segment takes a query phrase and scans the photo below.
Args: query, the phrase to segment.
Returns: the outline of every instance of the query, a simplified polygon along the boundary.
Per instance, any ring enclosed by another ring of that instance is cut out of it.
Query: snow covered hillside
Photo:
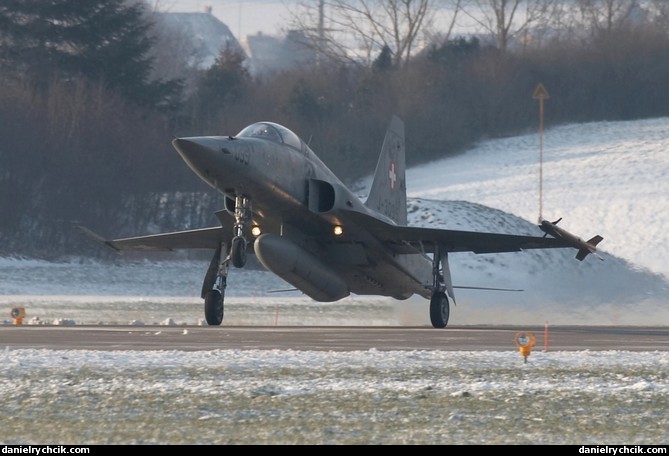
[[[669,234],[665,228],[669,223],[669,118],[623,122],[603,122],[568,125],[547,130],[544,134],[543,173],[543,217],[553,221],[563,216],[560,226],[585,238],[598,233],[605,237],[599,249],[626,260],[639,267],[669,277],[669,264],[666,260],[669,250]],[[407,184],[409,196],[434,199],[468,201],[499,209],[535,223],[539,212],[539,133],[484,142],[463,155],[407,170]],[[489,225],[491,232],[496,227]]]

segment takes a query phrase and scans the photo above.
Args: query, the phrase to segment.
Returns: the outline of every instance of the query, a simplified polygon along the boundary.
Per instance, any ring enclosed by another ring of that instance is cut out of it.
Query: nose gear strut
[[[249,198],[238,194],[235,199],[235,224],[233,228],[234,236],[231,242],[230,255],[230,260],[235,268],[243,268],[246,262],[246,253],[247,241],[243,234],[249,221],[251,221],[252,215],[251,204]]]
[[[226,242],[221,243],[217,249],[211,261],[203,283],[201,296],[204,298],[205,316],[208,325],[219,325],[223,322],[225,290],[227,285],[228,266],[230,262],[235,268],[241,268],[245,265],[247,257],[246,253],[247,243],[244,232],[252,217],[250,201],[247,197],[239,195],[235,197],[235,223],[233,229],[233,237],[230,243],[229,256]]]

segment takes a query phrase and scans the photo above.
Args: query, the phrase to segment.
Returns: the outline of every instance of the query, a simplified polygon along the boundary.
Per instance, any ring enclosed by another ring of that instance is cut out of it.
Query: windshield
[[[236,137],[252,137],[270,140],[274,142],[289,145],[301,151],[302,143],[298,136],[290,130],[280,125],[269,122],[260,122],[251,125],[243,129]]]

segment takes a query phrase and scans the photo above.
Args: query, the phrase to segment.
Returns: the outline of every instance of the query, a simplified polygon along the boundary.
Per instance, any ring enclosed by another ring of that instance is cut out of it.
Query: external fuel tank
[[[313,299],[322,302],[329,302],[336,301],[350,294],[348,287],[342,278],[315,256],[302,248],[292,241],[277,234],[268,233],[260,236],[255,240],[254,246],[255,254],[263,266]]]

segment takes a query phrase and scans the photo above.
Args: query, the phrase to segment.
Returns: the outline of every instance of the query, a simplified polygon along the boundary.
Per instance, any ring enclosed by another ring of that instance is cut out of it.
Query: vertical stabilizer
[[[385,136],[380,156],[377,165],[369,195],[365,203],[367,207],[388,217],[400,225],[407,225],[407,207],[406,190],[404,122],[396,116],[393,116]]]

